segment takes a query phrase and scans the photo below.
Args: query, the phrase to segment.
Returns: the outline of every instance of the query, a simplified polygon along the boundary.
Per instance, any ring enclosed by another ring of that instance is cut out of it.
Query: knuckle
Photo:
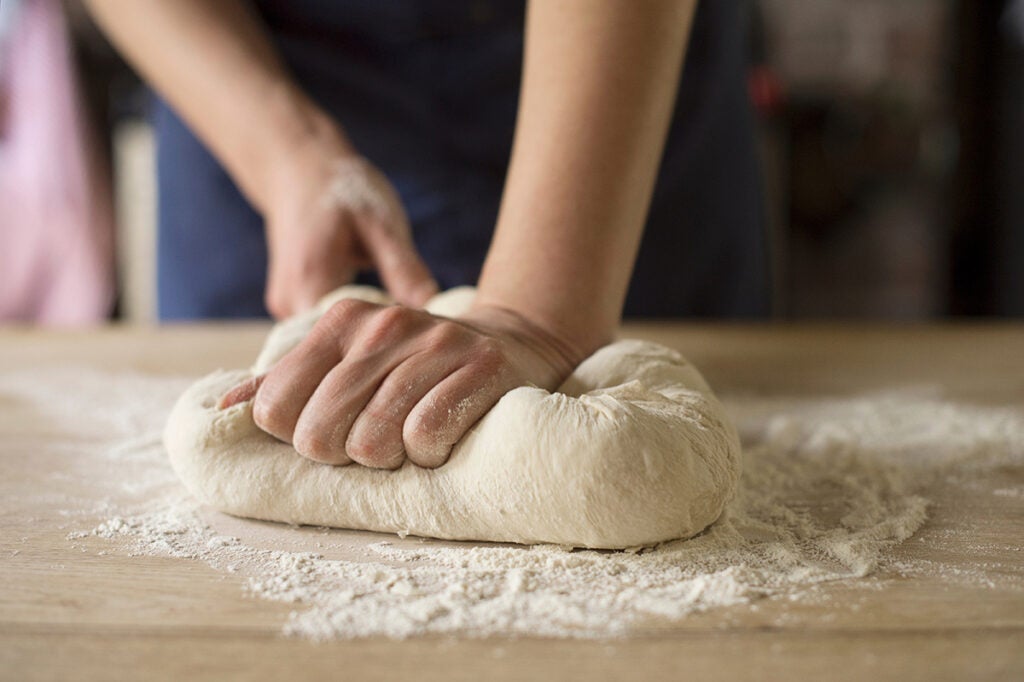
[[[435,324],[427,339],[427,350],[431,352],[439,352],[450,351],[461,343],[465,337],[466,331],[462,326],[455,322],[448,320],[441,320]]]
[[[357,422],[359,434],[365,433],[369,435],[386,435],[389,431],[397,429],[399,433],[406,417],[407,407],[404,411],[399,396],[386,397],[382,396],[375,396],[374,400],[365,407]]]
[[[342,327],[350,326],[356,319],[374,305],[368,302],[353,298],[344,298],[331,305],[318,322],[318,326],[327,327],[333,330]]]
[[[507,382],[484,374],[474,374],[472,383],[465,385],[459,391],[452,391],[417,406],[406,421],[403,436],[409,453],[423,454],[436,458],[442,451],[444,457],[484,413],[495,405],[503,393]]]
[[[402,306],[394,305],[380,309],[374,317],[375,323],[379,326],[384,329],[400,328],[408,325],[413,321],[414,313],[409,309]]]
[[[273,398],[269,391],[259,390],[254,398],[252,406],[252,414],[255,424],[262,430],[283,440],[287,440],[291,433],[293,424],[289,424],[287,419],[283,418],[282,411],[278,403]]]
[[[324,429],[318,426],[308,426],[300,425],[295,431],[293,439],[293,446],[299,454],[311,460],[326,463],[340,463],[346,460],[345,452],[340,452],[334,447],[330,436],[324,437]]]
[[[437,400],[433,400],[429,404],[421,405],[411,413],[404,424],[403,433],[403,439],[408,449],[416,452],[431,451],[437,448],[440,440],[440,432],[447,424],[449,410],[443,409]]]
[[[379,309],[366,324],[363,339],[368,345],[375,346],[387,343],[397,337],[401,337],[409,333],[416,324],[416,315],[414,311],[401,306],[389,306]]]
[[[413,426],[406,428],[403,437],[406,451],[410,460],[421,467],[428,468],[438,467],[447,461],[452,447],[441,438],[436,428],[428,428],[429,419],[418,418]]]
[[[386,469],[395,469],[401,466],[405,459],[405,452],[399,440],[397,444],[390,440],[383,440],[371,437],[358,436],[350,439],[346,447],[347,453],[352,460],[371,468]]]

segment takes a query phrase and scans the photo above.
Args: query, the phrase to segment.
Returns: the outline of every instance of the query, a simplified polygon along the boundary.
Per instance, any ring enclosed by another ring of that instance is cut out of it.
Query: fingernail
[[[265,375],[251,378],[231,389],[220,398],[217,405],[217,409],[221,410],[226,409],[240,403],[253,399]]]

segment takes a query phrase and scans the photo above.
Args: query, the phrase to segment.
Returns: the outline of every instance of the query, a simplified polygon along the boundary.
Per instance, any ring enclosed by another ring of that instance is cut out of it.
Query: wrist
[[[338,124],[306,95],[289,82],[271,88],[263,115],[265,122],[258,128],[266,135],[263,139],[249,146],[253,154],[245,159],[236,175],[240,180],[240,185],[254,207],[265,216],[281,194],[290,192],[289,187],[297,181],[306,181],[311,174],[326,174],[337,160],[358,155]]]
[[[502,329],[541,353],[552,367],[558,368],[562,379],[566,376],[594,350],[578,343],[558,329],[532,319],[518,310],[478,299],[468,312],[458,318],[472,326],[494,329]]]
[[[619,320],[618,315],[613,315],[607,306],[596,305],[592,302],[578,303],[580,296],[572,295],[555,297],[524,287],[521,279],[514,284],[497,283],[491,279],[480,283],[473,309],[482,308],[494,308],[509,311],[561,341],[564,347],[572,349],[577,363],[613,340]]]

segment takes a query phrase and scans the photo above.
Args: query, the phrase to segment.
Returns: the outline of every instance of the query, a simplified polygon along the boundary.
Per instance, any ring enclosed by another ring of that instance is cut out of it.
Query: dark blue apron
[[[417,246],[443,288],[476,282],[493,231],[513,135],[522,55],[523,2],[502,0],[391,0],[387,2],[317,2],[313,0],[261,0],[257,5],[289,67],[306,90],[340,122],[359,150],[386,173],[398,190],[409,213]],[[769,306],[767,249],[752,122],[745,87],[745,49],[736,1],[700,2],[652,206],[626,303],[627,315],[749,317],[767,314]],[[154,119],[158,141],[159,199],[159,312],[162,319],[262,316],[267,254],[261,218],[250,208],[225,172],[164,103],[157,101]]]

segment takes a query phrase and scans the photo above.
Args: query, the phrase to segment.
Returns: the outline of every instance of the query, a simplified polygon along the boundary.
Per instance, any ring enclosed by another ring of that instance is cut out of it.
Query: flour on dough
[[[389,301],[381,291],[364,287],[345,287],[324,299],[316,309],[276,325],[252,369],[216,372],[198,381],[181,396],[171,414],[163,436],[175,471],[192,493],[204,503],[232,515],[282,522],[401,533],[445,539],[554,544],[578,547],[620,549],[693,536],[716,520],[735,491],[740,472],[740,445],[735,431],[700,373],[675,351],[651,342],[626,340],[607,345],[582,362],[555,393],[530,386],[513,389],[455,445],[449,463],[432,471],[407,463],[396,471],[370,469],[357,464],[341,467],[312,462],[254,426],[249,402],[218,411],[216,404],[221,395],[241,381],[265,371],[305,336],[326,309],[340,298],[353,297],[384,303]],[[426,308],[435,314],[456,315],[470,304],[474,290],[465,288],[439,294]]]

